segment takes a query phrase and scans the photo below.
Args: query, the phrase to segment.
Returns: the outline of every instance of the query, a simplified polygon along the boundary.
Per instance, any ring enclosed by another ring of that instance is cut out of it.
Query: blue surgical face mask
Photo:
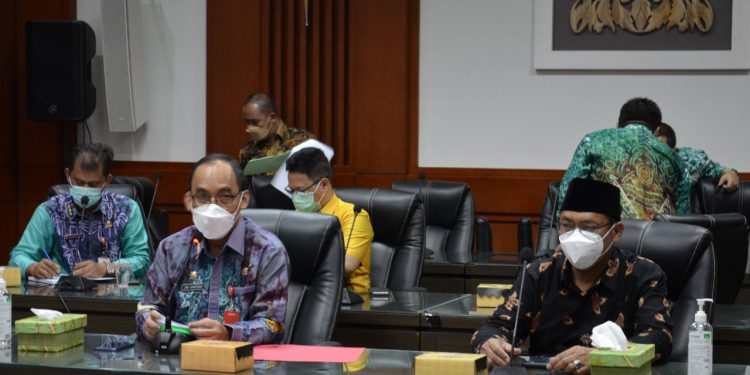
[[[69,180],[70,186],[69,191],[76,205],[85,208],[89,208],[96,204],[100,201],[103,188],[94,188],[84,187],[73,185]],[[85,205],[82,203],[82,199],[84,196],[88,196],[88,201]]]
[[[294,192],[292,195],[292,201],[294,206],[296,210],[304,212],[318,212],[321,208],[320,201],[316,202],[314,199],[314,194],[317,190],[320,184],[320,181],[313,192]]]

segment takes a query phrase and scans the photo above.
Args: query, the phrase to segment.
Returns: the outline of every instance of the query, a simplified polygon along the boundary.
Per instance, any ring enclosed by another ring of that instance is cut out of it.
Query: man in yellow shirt
[[[360,294],[368,293],[370,289],[370,268],[371,244],[374,234],[368,213],[364,210],[355,211],[355,206],[338,198],[334,191],[332,183],[332,169],[328,160],[321,150],[309,146],[293,153],[286,162],[286,168],[288,172],[288,181],[287,192],[291,193],[294,206],[298,211],[315,212],[336,216],[341,225],[346,253],[345,260],[346,287],[353,292]]]

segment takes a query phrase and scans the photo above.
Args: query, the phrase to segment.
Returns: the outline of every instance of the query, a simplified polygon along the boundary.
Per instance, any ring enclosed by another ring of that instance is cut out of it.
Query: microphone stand
[[[509,362],[511,366],[514,356],[514,352],[516,345],[517,331],[518,327],[518,323],[522,306],[522,298],[524,289],[525,281],[526,269],[529,262],[533,257],[533,252],[530,247],[526,247],[521,250],[520,257],[522,261],[521,281],[518,293],[518,304],[515,318],[511,344],[511,348]]]
[[[358,295],[345,287],[342,287],[342,293],[341,304],[346,306],[358,304],[363,303],[363,299]],[[355,224],[358,216],[363,208],[355,206],[354,209],[354,216],[344,251],[344,259],[346,256],[346,252],[348,248],[354,229]]]

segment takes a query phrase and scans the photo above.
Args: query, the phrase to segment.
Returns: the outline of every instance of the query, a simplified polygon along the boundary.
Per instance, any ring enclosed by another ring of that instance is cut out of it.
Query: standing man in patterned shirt
[[[649,260],[624,251],[613,245],[622,235],[624,227],[621,221],[620,192],[615,186],[599,181],[579,178],[572,180],[563,203],[558,227],[562,251],[535,259],[527,268],[524,289],[520,290],[520,278],[516,280],[506,303],[499,306],[492,316],[481,325],[472,338],[473,348],[479,353],[486,354],[490,365],[505,367],[508,363],[516,311],[522,298],[517,334],[519,342],[529,338],[529,354],[551,356],[547,369],[568,373],[589,373],[588,355],[591,350],[591,334],[594,327],[611,320],[621,327],[630,342],[655,344],[655,361],[668,360],[672,347],[672,328],[667,297],[666,275],[658,265]],[[520,354],[520,349],[516,348],[514,355]]]
[[[37,207],[18,244],[11,252],[9,265],[19,267],[24,278],[31,276],[41,279],[53,278],[59,274],[86,277],[114,276],[113,263],[128,263],[135,277],[143,276],[149,265],[149,251],[143,218],[138,203],[127,197],[104,190],[112,178],[110,171],[113,154],[111,147],[100,143],[80,144],[73,151],[65,174],[70,185],[69,193],[53,196]]]
[[[586,135],[578,146],[560,185],[558,197],[558,207],[565,195],[569,182],[575,178],[589,178],[610,183],[620,189],[622,208],[622,217],[630,219],[640,219],[651,220],[658,213],[690,213],[690,183],[681,175],[685,169],[685,162],[653,135],[662,118],[661,112],[656,103],[646,98],[633,98],[622,106],[617,128],[603,129]]]
[[[316,138],[305,130],[287,126],[277,113],[274,101],[270,96],[260,91],[247,96],[242,108],[242,115],[245,126],[245,130],[250,136],[250,140],[246,142],[239,153],[240,166],[243,170],[247,162],[254,159],[281,154],[290,150],[295,146],[311,138]]]
[[[736,170],[731,168],[726,167],[710,159],[704,150],[696,149],[688,147],[676,147],[676,135],[674,129],[666,123],[662,123],[655,132],[658,139],[676,151],[686,164],[686,170],[683,174],[688,180],[691,187],[700,179],[704,177],[710,178],[717,182],[718,187],[728,192],[732,192],[738,188],[740,183],[740,179]]]
[[[211,154],[198,161],[192,168],[189,179],[193,220],[194,224],[170,236],[161,242],[147,276],[147,291],[136,315],[136,330],[139,338],[151,341],[158,332],[165,316],[171,317],[174,321],[187,323],[192,333],[200,339],[244,341],[256,344],[278,343],[283,337],[290,269],[286,249],[275,235],[262,229],[239,212],[249,204],[249,191],[237,161],[224,154]],[[225,313],[235,311],[239,313],[238,322],[225,322]]]

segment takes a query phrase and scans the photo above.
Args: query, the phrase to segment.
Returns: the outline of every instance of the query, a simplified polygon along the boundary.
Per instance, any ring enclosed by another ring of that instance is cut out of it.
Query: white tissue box
[[[589,361],[592,375],[620,375],[618,374],[632,375],[651,374],[651,362],[655,355],[655,349],[654,344],[641,344],[629,343],[627,351],[618,351],[599,349],[595,349],[589,353]]]

